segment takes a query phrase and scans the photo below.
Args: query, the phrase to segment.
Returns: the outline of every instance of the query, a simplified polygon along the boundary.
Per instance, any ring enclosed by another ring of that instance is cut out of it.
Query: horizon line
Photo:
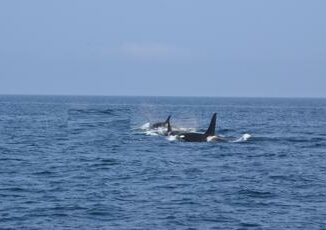
[[[60,97],[68,96],[75,97],[149,97],[164,97],[169,98],[167,97],[174,98],[172,97],[179,98],[244,98],[242,99],[251,98],[259,98],[264,99],[262,98],[271,99],[326,99],[326,97],[306,96],[226,96],[198,95],[122,95],[124,94],[118,95],[96,94],[20,94],[12,93],[14,94],[8,93],[10,94],[6,93],[4,94],[0,93],[0,96],[42,96],[49,97],[47,96]]]

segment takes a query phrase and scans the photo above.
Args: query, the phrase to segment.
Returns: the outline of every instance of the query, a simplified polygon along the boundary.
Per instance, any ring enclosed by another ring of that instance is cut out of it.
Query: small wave
[[[39,176],[47,175],[51,175],[55,174],[51,171],[45,170],[43,171],[35,172],[34,175],[41,175]]]
[[[251,137],[251,135],[246,133],[247,134],[244,134],[240,137],[239,138],[233,137],[223,136],[225,135],[212,136],[207,138],[207,142],[219,142],[236,143],[245,142],[249,140]]]
[[[151,130],[145,132],[144,131],[145,135],[150,136],[158,136],[159,134],[157,132],[153,131],[149,131]]]
[[[263,191],[255,189],[251,189],[245,188],[247,189],[240,189],[238,193],[245,196],[255,198],[272,198],[276,196],[274,193],[267,191]]]
[[[255,137],[255,141],[262,142],[284,143],[299,144],[311,144],[315,143],[316,144],[320,143],[321,145],[324,141],[324,139],[319,137],[307,137],[289,136],[281,136],[271,137],[265,136],[261,136],[259,137]]]
[[[69,109],[68,112],[70,114],[86,114],[90,115],[95,114],[95,115],[97,114],[101,114],[114,115],[114,112],[116,112],[112,109],[108,109],[110,108],[102,110],[100,109]]]
[[[100,110],[97,112],[105,114],[110,114],[110,115],[114,114],[114,110],[112,109],[106,109],[104,110]]]
[[[261,228],[261,225],[255,223],[243,222],[239,224],[241,225],[240,226],[244,228]]]
[[[235,140],[231,141],[232,142],[236,143],[241,142],[245,142],[249,140],[252,136],[251,135],[246,133],[247,134],[244,134],[239,138]]]
[[[106,168],[106,166],[111,166],[118,165],[121,163],[114,159],[104,159],[106,160],[101,160],[100,162],[92,164],[91,167],[98,168]]]
[[[4,191],[15,192],[24,192],[29,191],[28,189],[20,187],[9,187],[7,188],[1,188],[0,191]]]
[[[100,161],[104,164],[109,165],[116,165],[121,163],[116,159],[112,158],[108,158],[107,159],[103,159]]]

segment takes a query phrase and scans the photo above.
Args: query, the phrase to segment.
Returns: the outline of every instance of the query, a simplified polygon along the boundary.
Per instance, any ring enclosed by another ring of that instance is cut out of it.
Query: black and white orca
[[[158,122],[151,125],[150,126],[151,129],[166,128],[167,128],[168,124],[170,121],[171,116],[170,114],[165,122]]]
[[[209,126],[205,133],[187,132],[178,132],[172,131],[171,126],[169,120],[167,124],[168,126],[168,135],[171,136],[177,136],[177,139],[182,140],[188,142],[205,142],[215,140],[219,138],[215,135],[216,121],[216,113],[214,113],[211,119],[210,125]]]
[[[173,131],[171,126],[170,119],[167,124],[167,132],[163,135],[170,136],[176,136],[182,133],[184,133],[184,131],[182,131],[178,130],[180,131],[174,130]]]

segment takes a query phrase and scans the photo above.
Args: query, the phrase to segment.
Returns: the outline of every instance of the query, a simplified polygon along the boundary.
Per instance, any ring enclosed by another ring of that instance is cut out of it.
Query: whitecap
[[[244,142],[248,140],[250,137],[251,139],[251,135],[247,133],[244,134],[239,138],[231,142],[236,142],[234,143],[239,142]]]
[[[148,123],[150,122],[146,123],[139,127],[140,129],[144,130],[148,130],[150,127],[150,123]]]
[[[173,135],[169,136],[166,138],[168,141],[177,141],[178,140],[178,136],[171,136]]]

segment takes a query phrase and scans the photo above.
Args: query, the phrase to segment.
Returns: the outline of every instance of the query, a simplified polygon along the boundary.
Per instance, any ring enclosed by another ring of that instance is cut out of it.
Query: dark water
[[[326,229],[326,99],[247,99],[211,98],[68,97],[0,96],[0,229],[285,229]],[[172,122],[205,129],[213,112],[218,112],[218,130],[221,135],[238,137],[249,132],[253,137],[244,143],[194,143],[172,142],[161,136],[148,136],[134,130],[148,121],[164,120],[169,113],[173,115]]]

